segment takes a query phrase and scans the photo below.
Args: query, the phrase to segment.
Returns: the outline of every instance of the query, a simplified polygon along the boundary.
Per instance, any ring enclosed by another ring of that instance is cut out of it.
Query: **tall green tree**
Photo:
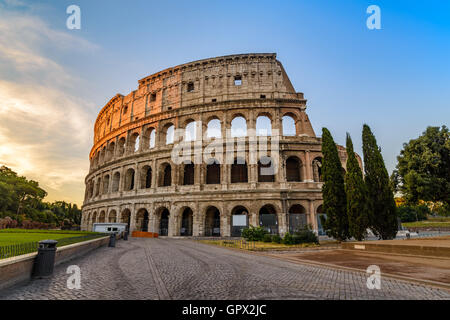
[[[322,132],[322,152],[323,156],[322,169],[323,182],[324,182],[322,189],[323,197],[323,207],[327,217],[325,219],[321,217],[323,226],[326,231],[327,235],[341,241],[345,240],[349,237],[348,220],[346,208],[346,196],[344,184],[344,177],[343,170],[339,157],[337,147],[329,130],[323,127]]]
[[[413,139],[403,145],[403,149],[397,158],[398,162],[396,169],[393,173],[392,180],[397,190],[402,192],[406,200],[410,204],[415,204],[420,200],[437,202],[441,201],[450,206],[450,134],[449,130],[446,126],[442,126],[442,128],[429,126],[418,139]]]
[[[366,237],[369,224],[367,200],[367,192],[363,177],[362,170],[355,155],[352,140],[349,134],[347,132],[346,142],[347,162],[346,166],[347,170],[345,177],[345,187],[347,203],[347,211],[349,223],[349,234],[357,240],[360,241]]]
[[[375,235],[382,239],[391,239],[395,238],[398,228],[398,224],[396,211],[396,207],[388,173],[386,169],[384,161],[374,135],[368,125],[364,124],[362,134],[365,177],[365,182],[368,194],[369,216],[369,221],[371,228]]]

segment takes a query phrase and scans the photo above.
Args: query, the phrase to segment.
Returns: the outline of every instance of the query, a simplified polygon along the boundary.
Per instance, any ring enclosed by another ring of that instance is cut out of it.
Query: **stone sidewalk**
[[[87,255],[56,267],[53,278],[35,280],[23,285],[0,292],[0,299],[186,299],[360,299],[443,299],[450,300],[450,292],[444,290],[394,279],[382,278],[380,290],[366,288],[366,273],[330,269],[325,267],[298,264],[262,256],[253,255],[243,252],[202,244],[194,241],[174,239],[154,239],[132,238],[128,241],[118,241],[115,248],[103,247]],[[66,284],[70,274],[66,274],[67,266],[77,264],[81,269],[81,289],[67,289]]]

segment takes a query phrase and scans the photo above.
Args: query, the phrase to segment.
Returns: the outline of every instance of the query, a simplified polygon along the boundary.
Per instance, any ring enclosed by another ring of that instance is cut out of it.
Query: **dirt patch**
[[[382,273],[387,273],[423,280],[430,280],[450,284],[450,259],[407,256],[378,253],[371,253],[346,250],[325,250],[322,251],[298,253],[270,254],[279,258],[284,258],[292,260],[302,261],[316,262],[358,269],[365,271],[369,265],[376,265],[380,267]]]

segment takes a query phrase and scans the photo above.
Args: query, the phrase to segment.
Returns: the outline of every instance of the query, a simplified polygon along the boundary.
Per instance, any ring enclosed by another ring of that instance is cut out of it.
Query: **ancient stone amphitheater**
[[[272,233],[283,234],[307,223],[317,232],[321,232],[319,216],[322,212],[321,175],[321,139],[316,136],[306,112],[306,101],[302,93],[295,91],[282,65],[276,58],[276,53],[264,54],[240,54],[200,60],[169,68],[141,79],[137,89],[125,96],[117,94],[100,111],[94,126],[94,144],[90,154],[90,171],[85,180],[86,190],[82,218],[82,230],[90,230],[95,222],[126,222],[130,231],[147,231],[170,236],[239,236],[243,228],[249,225],[262,226]],[[345,168],[345,149],[339,146],[340,157]]]

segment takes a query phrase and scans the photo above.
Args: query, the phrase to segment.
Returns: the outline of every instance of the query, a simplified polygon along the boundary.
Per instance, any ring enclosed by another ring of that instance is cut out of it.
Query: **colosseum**
[[[95,222],[121,222],[127,224],[129,231],[155,232],[162,236],[240,236],[242,229],[249,225],[265,227],[270,233],[283,234],[307,223],[319,234],[323,233],[319,217],[322,213],[321,138],[316,136],[306,112],[307,106],[302,92],[296,92],[276,54],[257,53],[232,55],[200,60],[169,68],[141,79],[137,89],[125,96],[117,94],[101,110],[96,120],[94,130],[94,144],[90,153],[90,170],[85,180],[86,186],[85,198],[82,210],[82,230],[90,230]],[[345,169],[346,154],[344,147],[338,146],[341,161]]]

